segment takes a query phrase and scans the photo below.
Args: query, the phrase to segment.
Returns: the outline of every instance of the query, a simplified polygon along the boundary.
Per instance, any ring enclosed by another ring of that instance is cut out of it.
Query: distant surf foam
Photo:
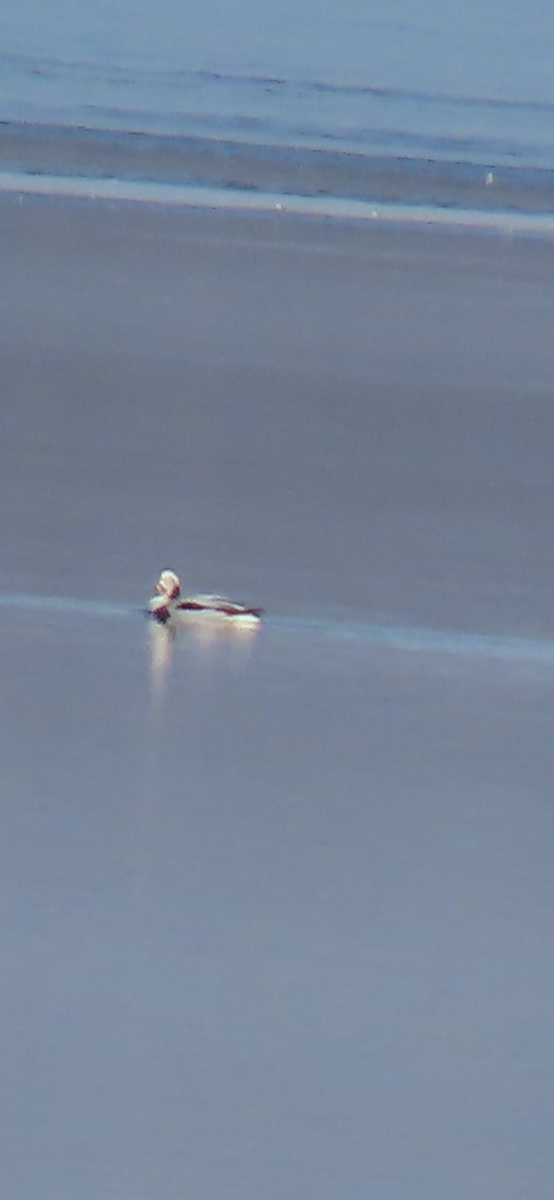
[[[554,233],[554,214],[520,212],[512,210],[472,209],[426,205],[373,202],[328,196],[308,196],[274,192],[245,191],[241,189],[187,186],[113,179],[36,175],[14,172],[0,172],[0,193],[139,203],[181,208],[270,213],[277,216],[286,214],[371,223],[387,223],[497,231],[506,235],[524,234],[551,237]]]

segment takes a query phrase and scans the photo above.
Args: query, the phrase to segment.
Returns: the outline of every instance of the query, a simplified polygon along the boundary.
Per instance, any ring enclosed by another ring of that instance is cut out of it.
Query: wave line
[[[510,236],[527,235],[551,238],[554,234],[554,214],[518,212],[508,209],[445,208],[438,205],[382,202],[329,196],[266,192],[233,188],[142,182],[104,178],[55,176],[0,171],[0,193],[145,204],[202,210],[249,212],[331,219],[335,220],[451,229],[464,228],[474,231],[490,231]]]
[[[240,73],[203,69],[141,67],[81,59],[61,59],[5,52],[0,52],[0,64],[33,76],[85,77],[109,83],[144,86],[148,83],[174,88],[192,88],[205,83],[237,88],[243,87],[260,88],[274,87],[296,93],[299,89],[306,93],[326,93],[341,96],[362,96],[393,101],[406,101],[435,105],[465,108],[483,108],[509,111],[513,110],[552,114],[554,107],[551,101],[503,96],[485,93],[476,95],[442,91],[433,92],[425,89],[393,87],[375,83],[352,83],[313,78],[289,77],[251,72]]]

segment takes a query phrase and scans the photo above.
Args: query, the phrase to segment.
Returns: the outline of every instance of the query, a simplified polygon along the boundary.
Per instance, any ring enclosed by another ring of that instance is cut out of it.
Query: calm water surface
[[[4,270],[0,279],[0,346],[3,364],[0,508],[4,515],[0,591],[35,596],[34,607],[0,603],[0,1042],[0,1192],[15,1200],[360,1200],[550,1200],[554,1170],[552,1091],[554,676],[535,650],[541,637],[552,655],[553,249],[549,243],[343,228],[310,222],[13,199],[0,204]],[[217,588],[267,606],[269,617],[253,639],[181,637],[172,643],[139,612],[161,567],[177,567],[193,588]],[[359,635],[366,622],[428,626],[436,635],[402,650]],[[443,639],[444,629],[519,638],[519,656],[498,656],[479,638]],[[76,599],[61,609],[40,595]]]
[[[2,809],[0,842],[2,922],[2,1187],[11,1196],[60,1200],[211,1198],[382,1197],[549,1197],[553,1170],[550,1043],[552,885],[551,871],[554,686],[552,669],[338,644],[267,625],[251,643],[184,637],[168,648],[140,616],[0,612]]]

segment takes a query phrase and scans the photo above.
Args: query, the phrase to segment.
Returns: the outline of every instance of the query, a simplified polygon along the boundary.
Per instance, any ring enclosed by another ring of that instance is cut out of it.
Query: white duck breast
[[[259,621],[262,612],[261,608],[240,604],[222,596],[202,594],[181,598],[181,586],[179,578],[174,572],[168,570],[161,573],[156,589],[157,594],[149,601],[149,612],[159,623],[176,622],[186,622],[196,618],[219,619],[226,622],[255,623]]]

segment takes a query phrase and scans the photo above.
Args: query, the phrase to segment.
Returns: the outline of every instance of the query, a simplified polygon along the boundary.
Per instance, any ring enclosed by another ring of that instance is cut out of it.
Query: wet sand
[[[18,1198],[249,1200],[375,1196],[417,1200],[549,1197],[553,1170],[550,1063],[554,681],[549,663],[443,651],[396,649],[363,642],[366,622],[547,639],[554,633],[551,557],[554,247],[538,242],[348,227],[326,223],[11,199],[0,204],[2,403],[0,498],[4,520],[0,592],[83,598],[82,612],[0,606],[2,998],[3,1128],[0,1179],[5,1193]],[[193,589],[218,589],[266,607],[270,616],[254,640],[162,640],[137,611],[162,566],[180,569]]]

